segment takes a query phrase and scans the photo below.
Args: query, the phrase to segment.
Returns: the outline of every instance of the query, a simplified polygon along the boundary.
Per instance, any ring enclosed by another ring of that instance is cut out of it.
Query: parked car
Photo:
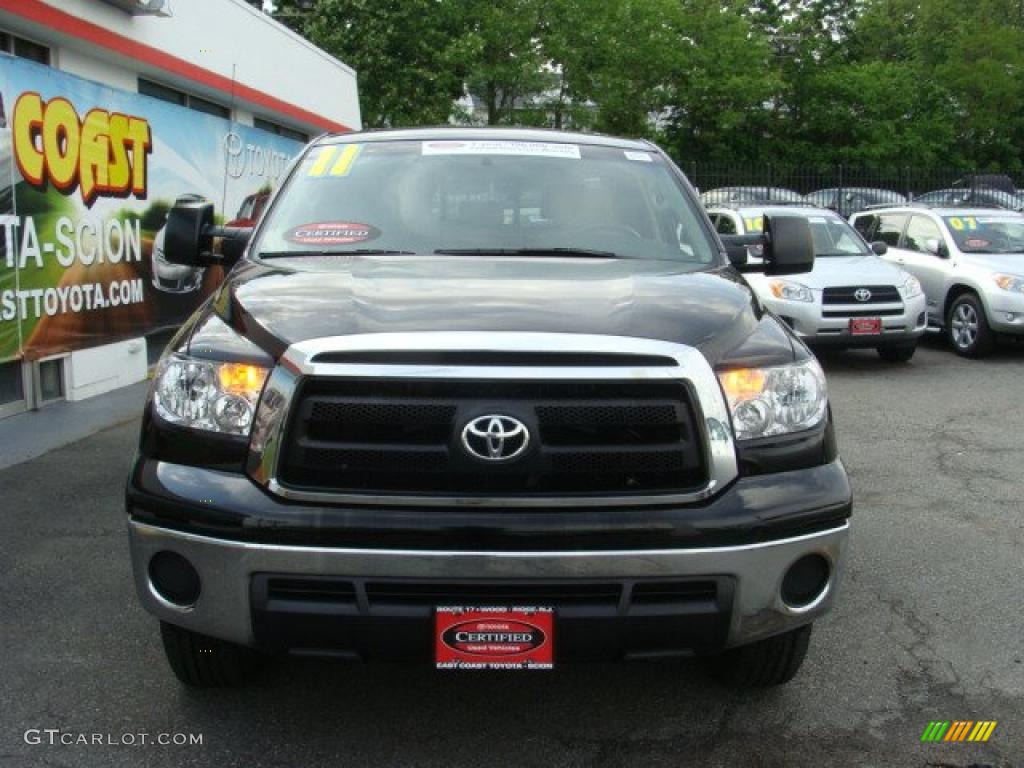
[[[201,287],[205,271],[202,267],[170,263],[165,257],[165,247],[166,225],[154,235],[151,254],[151,281],[154,288],[165,293],[189,293],[197,290]],[[204,199],[201,195],[187,193],[176,198],[175,204],[199,201]]]
[[[792,190],[777,187],[759,186],[739,186],[735,187],[721,187],[700,194],[700,201],[706,206],[736,203],[767,203],[771,202],[792,203],[804,202],[803,196]]]
[[[852,224],[867,238],[886,242],[890,246],[885,258],[914,274],[922,283],[929,307],[929,318],[935,326],[944,330],[955,351],[963,356],[976,357],[990,351],[999,334],[1024,336],[1024,217],[1019,213],[989,208],[953,207],[910,205],[854,214]]]
[[[962,206],[967,205],[990,206],[1017,211],[1024,209],[1024,196],[1018,193],[1011,193],[1003,190],[991,188],[950,188],[925,193],[914,198],[914,202],[932,205],[939,205]]]
[[[903,195],[894,191],[878,188],[856,187],[843,187],[821,189],[806,195],[805,200],[814,205],[836,211],[845,218],[872,205],[905,203],[908,199]]]
[[[783,214],[802,217],[808,221],[813,239],[816,257],[813,271],[798,277],[773,277],[760,273],[747,274],[746,279],[762,301],[810,345],[850,348],[874,347],[883,359],[893,362],[909,362],[927,326],[925,300],[919,280],[878,257],[877,253],[886,251],[882,242],[872,248],[845,219],[830,210],[812,207],[736,206],[709,209],[708,213],[718,232],[725,235],[757,234],[762,231],[766,218]],[[748,258],[756,264],[757,254],[752,252]]]
[[[434,129],[326,135],[306,147],[254,234],[214,227],[211,204],[176,205],[167,223],[167,259],[187,266],[206,263],[212,238],[224,237],[223,261],[240,259],[217,296],[189,319],[158,364],[126,496],[134,576],[141,603],[160,620],[165,652],[176,675],[190,686],[239,682],[259,657],[290,650],[377,659],[411,659],[443,668],[543,668],[574,659],[632,659],[697,654],[731,684],[766,685],[787,682],[802,664],[813,623],[831,607],[844,563],[852,498],[837,452],[824,375],[813,355],[756,297],[730,262],[693,189],[669,157],[649,142],[532,130]],[[814,267],[807,220],[782,214],[767,217],[763,268],[767,275],[803,273]]]

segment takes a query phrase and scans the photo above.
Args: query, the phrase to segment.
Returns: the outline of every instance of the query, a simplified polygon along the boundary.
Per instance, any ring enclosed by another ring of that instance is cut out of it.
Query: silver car
[[[921,204],[889,207],[855,214],[850,221],[866,238],[884,241],[890,245],[885,258],[914,274],[922,283],[927,298],[930,319],[935,326],[943,329],[956,352],[966,357],[977,357],[991,350],[998,334],[1024,336],[1024,214],[1000,209],[980,207],[928,207]]]
[[[920,282],[910,274],[877,256],[887,248],[880,243],[870,246],[838,213],[815,207],[797,207],[743,206],[710,208],[708,212],[719,233],[739,235],[761,233],[764,215],[804,216],[808,219],[815,245],[816,257],[813,271],[795,278],[768,277],[756,272],[746,272],[745,278],[764,304],[788,324],[809,345],[818,346],[875,348],[884,360],[904,363],[913,357],[917,342],[928,326],[925,299]],[[752,250],[747,261],[756,262],[758,257],[756,250]]]

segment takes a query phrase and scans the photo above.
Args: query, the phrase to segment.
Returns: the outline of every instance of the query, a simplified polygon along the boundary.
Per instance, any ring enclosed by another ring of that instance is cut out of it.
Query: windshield
[[[1004,215],[989,215],[979,216],[973,215],[951,216],[943,218],[957,246],[962,252],[991,254],[1024,253],[1024,217]]]
[[[573,255],[676,260],[699,268],[717,262],[717,252],[699,216],[670,169],[657,153],[576,144],[510,141],[435,140],[374,142],[317,146],[304,157],[268,215],[256,250],[261,256],[342,253],[478,254]]]
[[[805,215],[808,222],[815,248],[815,257],[862,255],[872,252],[857,232],[845,221],[830,215]],[[761,212],[743,211],[742,216],[746,233],[762,233],[764,224],[764,214]],[[777,211],[772,215],[799,215],[797,211]],[[759,245],[753,254],[760,255]]]

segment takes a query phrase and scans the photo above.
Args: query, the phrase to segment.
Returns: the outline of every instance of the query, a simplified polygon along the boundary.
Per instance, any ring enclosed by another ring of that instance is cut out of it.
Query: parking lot
[[[0,518],[0,565],[5,607],[0,638],[0,766],[379,766],[384,765],[707,766],[915,766],[1024,765],[1024,589],[1024,505],[1021,500],[1024,436],[1024,346],[1006,348],[984,361],[961,360],[936,339],[928,339],[909,366],[882,363],[873,351],[828,354],[825,359],[842,452],[856,492],[852,558],[836,609],[815,631],[808,660],[794,682],[780,689],[750,693],[723,690],[691,662],[575,667],[544,673],[443,675],[430,669],[294,659],[277,664],[246,689],[194,692],[183,689],[167,670],[154,621],[137,605],[130,577],[121,490],[137,434],[134,420],[0,473],[5,512]],[[53,729],[118,741],[131,734],[202,734],[202,746],[119,745],[25,743],[27,729]],[[998,720],[989,743],[921,743],[920,736],[931,720]]]

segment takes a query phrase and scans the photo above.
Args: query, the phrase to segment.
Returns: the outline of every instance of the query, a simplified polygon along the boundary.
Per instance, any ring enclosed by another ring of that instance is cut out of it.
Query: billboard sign
[[[224,275],[219,267],[199,269],[170,264],[162,259],[163,228],[167,212],[178,198],[206,199],[214,202],[219,222],[244,226],[256,221],[270,192],[303,146],[299,142],[152,98],[103,86],[24,59],[0,56],[0,361],[18,357],[37,358],[141,335],[182,322],[216,287]]]

